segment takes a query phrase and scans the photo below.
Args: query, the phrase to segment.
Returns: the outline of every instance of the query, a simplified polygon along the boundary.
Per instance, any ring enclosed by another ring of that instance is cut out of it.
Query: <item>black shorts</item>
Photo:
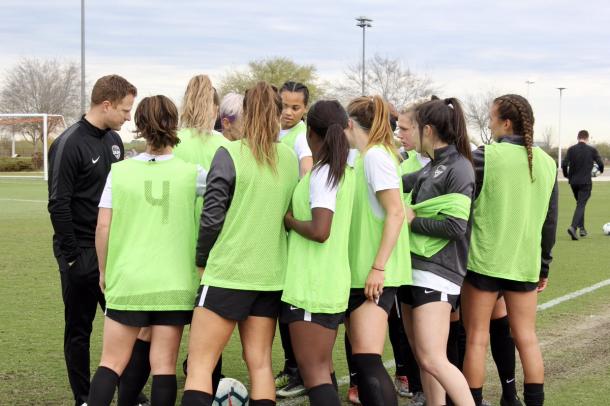
[[[348,303],[348,307],[346,311],[346,317],[349,317],[349,315],[364,303],[368,300],[364,294],[364,288],[353,288],[350,290],[350,294]],[[380,307],[389,315],[390,311],[394,304],[397,291],[397,287],[384,287],[383,292],[379,298],[377,305]]]
[[[410,306],[413,308],[429,303],[438,302],[446,302],[450,304],[453,311],[457,310],[459,295],[452,295],[432,289],[416,286],[405,285],[400,287],[398,293],[400,302]]]
[[[200,285],[195,303],[195,307],[203,307],[210,310],[224,318],[231,320],[240,321],[247,319],[250,316],[274,318],[278,318],[280,312],[282,291],[261,291],[243,290],[215,287],[207,285]]]
[[[301,308],[296,307],[283,301],[281,306],[280,323],[290,323],[300,321],[315,323],[329,329],[336,330],[338,329],[339,325],[343,323],[345,316],[345,312],[337,313],[311,313]]]
[[[465,278],[466,281],[479,290],[491,292],[511,291],[518,292],[528,292],[536,290],[538,286],[538,282],[530,282],[516,281],[494,277],[480,274],[469,270]]]
[[[106,309],[105,314],[107,317],[121,324],[134,327],[145,327],[157,325],[184,326],[191,323],[193,311],[136,311],[122,310]]]

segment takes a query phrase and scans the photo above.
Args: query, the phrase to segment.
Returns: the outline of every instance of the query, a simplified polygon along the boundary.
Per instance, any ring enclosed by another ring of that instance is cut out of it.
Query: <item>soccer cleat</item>
[[[289,382],[292,376],[298,375],[297,374],[297,369],[295,368],[285,367],[275,378],[275,383],[276,389],[280,389],[286,386]]]
[[[415,393],[414,393],[412,398],[411,401],[410,406],[424,406],[426,405],[425,396],[423,392],[417,392]]]
[[[276,390],[276,396],[283,398],[289,398],[303,395],[306,393],[306,389],[300,376],[298,374],[294,375],[291,375],[287,384],[283,387]]]
[[[402,397],[411,397],[414,395],[410,392],[409,388],[409,384],[407,376],[404,376],[396,375],[394,379],[394,383],[396,390],[397,394]]]
[[[487,401],[488,400],[483,399],[481,403],[481,406],[492,406],[491,402]]]
[[[573,241],[578,240],[579,238],[577,234],[576,230],[574,227],[570,226],[567,230],[567,231]]]
[[[136,402],[137,403],[133,406],[151,406],[151,404],[148,398],[141,392],[138,396]]]
[[[349,402],[352,404],[356,405],[360,405],[361,404],[358,393],[358,390],[357,386],[351,386],[348,390],[347,397]]]
[[[585,228],[583,227],[581,227],[580,230],[580,237],[586,237],[588,234]]]
[[[515,395],[509,399],[507,399],[503,396],[501,397],[500,406],[523,406],[523,405],[518,396]]]

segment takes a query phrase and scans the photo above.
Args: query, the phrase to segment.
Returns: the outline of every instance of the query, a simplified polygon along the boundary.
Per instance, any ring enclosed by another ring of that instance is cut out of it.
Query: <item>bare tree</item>
[[[376,55],[366,61],[365,88],[368,95],[378,94],[399,108],[409,103],[432,95],[438,90],[430,78],[416,74],[407,67],[403,67],[400,60]],[[362,64],[349,65],[344,73],[344,79],[332,87],[330,93],[342,101],[347,101],[361,95],[362,81]]]
[[[469,124],[474,130],[478,132],[482,143],[485,144],[490,144],[492,140],[492,135],[488,127],[490,118],[489,114],[490,108],[498,92],[491,90],[470,95],[465,98],[464,103],[465,116]]]
[[[63,115],[68,123],[78,117],[80,108],[80,82],[78,65],[72,62],[63,64],[55,60],[22,59],[19,63],[6,72],[0,92],[0,111],[7,113],[43,113]],[[34,154],[38,152],[39,142],[42,136],[42,125],[38,122],[26,122],[18,125],[19,129],[34,146]],[[50,120],[48,130],[50,134],[60,122],[59,120]]]
[[[541,137],[541,141],[539,143],[540,147],[547,152],[551,151],[553,136],[553,130],[552,126],[547,126],[542,133]]]

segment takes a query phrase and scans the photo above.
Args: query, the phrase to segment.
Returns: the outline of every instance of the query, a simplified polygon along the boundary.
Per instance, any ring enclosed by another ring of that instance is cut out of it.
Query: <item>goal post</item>
[[[43,178],[45,181],[48,180],[48,148],[49,126],[52,120],[57,120],[62,124],[64,129],[67,127],[63,115],[40,113],[0,113],[0,130],[4,129],[8,126],[13,126],[11,141],[11,151],[10,156],[15,159],[17,158],[16,149],[16,133],[15,128],[16,126],[39,123],[42,125],[42,175],[37,175],[32,172],[14,173],[7,175],[0,171],[0,177],[21,178]],[[2,154],[4,157],[6,154]]]

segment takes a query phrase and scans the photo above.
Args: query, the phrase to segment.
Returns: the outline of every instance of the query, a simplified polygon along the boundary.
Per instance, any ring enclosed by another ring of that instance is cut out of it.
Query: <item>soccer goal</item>
[[[27,178],[48,180],[48,156],[49,136],[57,135],[67,127],[63,115],[51,114],[5,113],[0,115],[0,178]]]

